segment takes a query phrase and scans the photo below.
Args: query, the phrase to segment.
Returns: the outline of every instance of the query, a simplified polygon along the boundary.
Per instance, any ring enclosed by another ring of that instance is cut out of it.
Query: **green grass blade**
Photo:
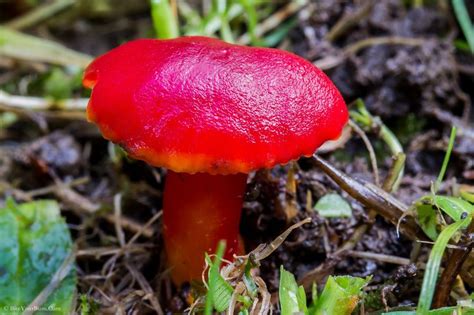
[[[235,42],[229,22],[228,15],[228,11],[227,0],[216,0],[215,5],[215,10],[218,14],[220,18],[221,22],[220,32],[221,38],[225,41],[229,43],[233,43]]]
[[[473,25],[468,13],[467,9],[463,0],[452,0],[452,4],[454,12],[463,32],[468,44],[470,48],[471,53],[474,53],[474,30]]]
[[[250,37],[252,45],[257,45],[258,42],[256,34],[256,28],[258,21],[258,17],[256,9],[256,5],[255,1],[251,0],[240,0],[239,2],[243,7],[245,11],[247,18],[248,33]]]
[[[457,131],[456,127],[452,126],[451,132],[447,150],[443,161],[442,167],[439,174],[434,186],[434,193],[436,193],[444,177],[447,167],[451,154],[456,136],[456,131]]]
[[[446,227],[440,234],[435,243],[430,254],[423,280],[423,282],[416,314],[419,315],[423,315],[427,314],[430,308],[432,301],[435,289],[441,262],[444,252],[448,243],[451,238],[457,231],[470,222],[471,217],[467,217]]]
[[[291,272],[286,271],[282,265],[280,271],[279,296],[281,312],[282,315],[288,315],[298,313],[307,314],[306,297],[303,288],[298,286],[294,276]]]
[[[151,0],[151,12],[154,28],[158,37],[159,38],[164,39],[175,38],[179,36],[178,23],[176,17],[173,13],[168,0]]]
[[[77,66],[84,69],[93,59],[91,56],[77,52],[50,40],[29,35],[0,26],[0,58],[3,56],[15,59],[37,62],[45,62],[62,66]]]

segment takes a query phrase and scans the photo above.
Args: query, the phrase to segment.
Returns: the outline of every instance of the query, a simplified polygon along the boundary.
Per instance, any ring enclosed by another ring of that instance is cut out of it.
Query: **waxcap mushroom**
[[[84,78],[84,85],[93,89],[88,108],[88,118],[99,126],[104,137],[124,147],[132,157],[143,160],[153,165],[168,168],[163,195],[163,237],[173,281],[177,284],[187,281],[201,279],[204,263],[204,252],[213,253],[218,242],[223,239],[227,243],[225,258],[229,260],[236,254],[242,254],[244,250],[239,234],[240,219],[248,172],[261,168],[270,168],[279,163],[286,163],[303,155],[309,156],[325,141],[338,137],[348,118],[347,108],[340,94],[324,73],[302,58],[281,50],[233,45],[215,39],[203,37],[185,37],[171,40],[138,40],[127,43],[98,58],[87,68]]]

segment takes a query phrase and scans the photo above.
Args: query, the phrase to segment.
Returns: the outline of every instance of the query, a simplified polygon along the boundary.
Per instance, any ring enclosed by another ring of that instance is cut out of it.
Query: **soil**
[[[452,125],[461,125],[441,193],[452,194],[458,184],[474,185],[474,111],[470,110],[474,93],[474,56],[454,47],[453,40],[463,38],[450,7],[431,5],[416,8],[404,1],[344,1],[314,0],[296,15],[297,23],[283,43],[284,47],[316,63],[324,58],[343,56],[332,66],[324,69],[340,90],[349,106],[358,98],[363,99],[369,111],[380,118],[398,137],[405,148],[407,157],[405,175],[395,196],[408,205],[428,192],[440,169]],[[131,253],[121,255],[94,250],[100,247],[118,247],[118,241],[113,221],[107,218],[120,195],[122,215],[130,219],[130,225],[124,228],[127,240],[138,230],[133,224],[142,225],[159,212],[165,171],[124,157],[122,152],[104,141],[95,127],[83,120],[65,119],[59,116],[35,113],[24,116],[6,129],[0,129],[0,189],[5,193],[0,202],[10,195],[21,201],[30,198],[54,198],[59,200],[78,250],[79,293],[89,295],[105,311],[112,312],[118,304],[126,311],[152,312],[145,298],[148,289],[158,293],[160,305],[168,312],[182,312],[190,303],[190,284],[175,289],[166,275],[159,218],[149,226],[150,234],[139,236]],[[300,279],[316,268],[325,266],[318,276],[322,286],[327,275],[373,276],[365,304],[366,312],[403,305],[416,305],[423,274],[415,264],[401,265],[357,257],[350,253],[338,256],[333,254],[365,223],[371,224],[352,250],[408,258],[416,254],[418,263],[425,261],[430,247],[411,241],[403,235],[398,235],[395,226],[381,217],[371,218],[364,206],[343,191],[307,158],[294,165],[281,166],[269,171],[260,171],[250,176],[242,215],[241,232],[247,251],[272,240],[292,224],[310,216],[313,221],[294,231],[283,245],[261,263],[260,274],[271,292],[277,291],[280,264]],[[77,50],[98,55],[125,41],[150,35],[151,24],[146,6],[138,5],[112,13],[82,12],[63,16],[39,27],[27,30],[33,34],[45,34]],[[354,178],[374,182],[367,152],[359,137],[353,135],[341,149],[324,153],[323,157]],[[353,210],[352,218],[326,219],[306,207],[309,192],[313,203],[329,192],[337,192],[349,201]],[[423,42],[415,44],[371,44],[345,56],[343,50],[359,41],[381,36],[388,37],[421,38]],[[381,178],[387,174],[393,160],[375,133],[368,133],[377,153]],[[287,216],[284,202],[289,199],[286,184],[290,169],[296,169],[297,190],[294,196],[298,212],[296,216]],[[338,34],[331,33],[339,20],[366,10],[361,18]],[[27,0],[22,6],[12,4],[9,12],[19,15],[26,10]],[[31,68],[18,66],[14,77],[28,77]],[[149,289],[138,280],[137,271],[150,285]],[[11,70],[0,67],[0,83],[5,75]],[[19,84],[11,88],[12,93],[23,93]],[[42,193],[37,190],[51,185],[52,189]],[[58,190],[58,182],[67,188]],[[2,19],[13,18],[2,14]]]

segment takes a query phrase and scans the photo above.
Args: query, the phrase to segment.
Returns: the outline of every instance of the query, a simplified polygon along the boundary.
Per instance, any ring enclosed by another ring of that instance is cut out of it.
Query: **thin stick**
[[[294,14],[307,4],[307,1],[303,0],[304,1],[290,1],[289,4],[284,7],[280,10],[273,14],[261,23],[255,27],[255,36],[259,37],[263,35],[269,31],[279,26],[283,20]],[[239,44],[245,45],[251,43],[251,38],[249,34],[243,34],[237,41],[238,45]]]
[[[420,46],[426,43],[427,39],[395,36],[383,36],[379,37],[374,37],[360,40],[356,42],[345,47],[344,52],[349,55],[357,53],[361,49],[377,45],[399,45],[416,46]]]
[[[141,225],[141,224],[130,218],[122,216],[122,217],[119,224],[125,229],[135,233],[139,233],[144,236],[148,238],[151,238],[154,234],[154,230],[149,227],[145,227]],[[115,216],[112,214],[108,214],[104,216],[104,219],[108,222],[112,224],[115,224]]]
[[[376,185],[380,187],[380,180],[378,167],[375,152],[371,143],[364,131],[352,120],[349,120],[349,126],[360,136],[364,143],[369,153],[371,164],[373,171],[374,180]]]
[[[32,62],[44,62],[62,66],[76,66],[82,68],[84,68],[92,61],[93,57],[70,49],[53,41],[25,34],[0,25],[0,37],[2,40],[0,47],[0,56],[11,58],[15,60],[22,60]]]
[[[391,195],[379,188],[369,183],[363,184],[348,176],[340,171],[323,159],[316,155],[313,155],[314,161],[318,167],[322,170],[344,190],[350,195],[370,209],[374,209],[378,213],[397,226],[399,218],[403,216],[409,208],[400,201],[396,199]],[[407,237],[413,240],[419,239],[423,240],[427,240],[412,216],[406,216],[401,224],[401,230]]]
[[[150,285],[146,279],[141,272],[127,263],[127,265],[126,263],[127,268],[133,276],[135,278],[142,289],[142,290],[146,292],[146,296],[144,298],[148,299],[151,303],[154,309],[158,315],[163,315],[164,313],[158,300],[155,294]]]
[[[360,7],[358,10],[351,14],[345,15],[339,20],[335,24],[326,35],[325,38],[328,41],[335,41],[349,29],[354,26],[360,21],[366,17],[370,12],[373,6],[374,2],[373,0],[370,0]]]
[[[117,237],[119,241],[120,247],[124,248],[125,244],[125,236],[121,223],[121,215],[122,211],[121,204],[122,195],[119,193],[114,196],[114,224]]]
[[[142,235],[143,234],[149,238],[153,235],[148,236],[147,233],[149,233],[151,231],[153,234],[153,230],[150,229],[151,224],[152,224],[162,216],[163,211],[161,210],[155,214],[152,218],[148,220],[145,225],[140,228],[132,238],[128,241],[127,246],[129,246],[138,239],[138,237]]]
[[[335,67],[343,62],[347,58],[352,55],[357,53],[360,50],[371,46],[382,45],[397,45],[416,46],[420,46],[427,41],[426,39],[394,36],[382,36],[378,37],[374,37],[360,40],[353,43],[347,46],[342,50],[342,54],[337,57],[331,55],[317,60],[313,63],[317,66],[323,70],[327,70]]]
[[[147,247],[151,246],[153,245],[141,244],[136,245],[132,246],[125,245],[123,248],[119,247],[94,247],[85,249],[77,250],[76,255],[77,258],[84,257],[90,257],[90,256],[98,258],[105,256],[116,255],[126,252],[132,253],[137,252],[145,252]]]
[[[73,0],[58,0],[51,3],[46,3],[37,7],[25,14],[6,23],[5,26],[11,29],[19,30],[31,27],[47,19],[72,6],[76,2]]]
[[[53,184],[48,186],[37,189],[26,191],[24,194],[30,198],[36,197],[52,193],[57,189],[57,185]],[[86,176],[87,177],[83,177],[75,179],[70,182],[63,184],[69,187],[73,187],[85,184],[89,182],[90,178]]]
[[[276,238],[270,243],[265,245],[261,250],[255,252],[255,259],[256,261],[260,261],[264,259],[270,255],[276,249],[282,244],[292,231],[307,223],[309,223],[313,220],[309,217],[308,217],[303,220],[291,226]]]
[[[25,109],[38,111],[39,110],[55,110],[78,111],[84,111],[86,108],[88,103],[88,99],[84,98],[57,100],[35,97],[31,97],[11,95],[1,90],[0,91],[0,104],[6,107],[25,110]]]
[[[76,212],[89,214],[96,213],[100,206],[100,205],[94,203],[87,198],[78,193],[71,188],[69,184],[63,183],[57,179],[56,181],[55,188],[52,192],[56,197],[76,211]],[[121,216],[119,223],[121,227],[135,233],[139,233],[150,239],[155,231],[148,226],[144,227],[139,223],[127,217]],[[111,224],[116,224],[116,216],[113,214],[106,214],[103,218]],[[25,197],[31,197],[27,193]]]
[[[347,255],[355,257],[373,260],[388,263],[402,265],[407,265],[411,263],[410,259],[391,255],[379,254],[376,253],[359,251],[349,250],[347,253]]]
[[[393,157],[393,163],[382,186],[384,190],[389,192],[392,191],[394,187],[396,187],[397,180],[400,178],[400,173],[404,171],[403,170],[405,165],[406,155],[402,152],[400,152]]]

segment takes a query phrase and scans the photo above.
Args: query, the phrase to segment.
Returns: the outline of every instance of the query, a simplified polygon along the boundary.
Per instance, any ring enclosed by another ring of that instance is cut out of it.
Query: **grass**
[[[446,227],[439,235],[431,251],[423,278],[423,282],[416,314],[419,315],[424,315],[429,311],[436,287],[436,285],[438,278],[441,261],[444,255],[445,250],[448,243],[453,236],[467,224],[471,221],[471,216],[454,223]]]
[[[474,53],[474,28],[465,4],[464,0],[452,0],[452,4],[454,11],[456,17],[470,49],[471,53]]]
[[[154,28],[158,38],[164,39],[175,38],[179,36],[179,32],[177,18],[173,12],[168,0],[150,0],[151,8],[151,14]]]
[[[440,185],[444,177],[446,172],[447,166],[449,162],[453,148],[456,136],[457,129],[453,126],[451,130],[451,132],[447,149],[445,156],[443,160],[442,166],[436,181],[434,184],[433,191],[434,192],[438,191]]]

